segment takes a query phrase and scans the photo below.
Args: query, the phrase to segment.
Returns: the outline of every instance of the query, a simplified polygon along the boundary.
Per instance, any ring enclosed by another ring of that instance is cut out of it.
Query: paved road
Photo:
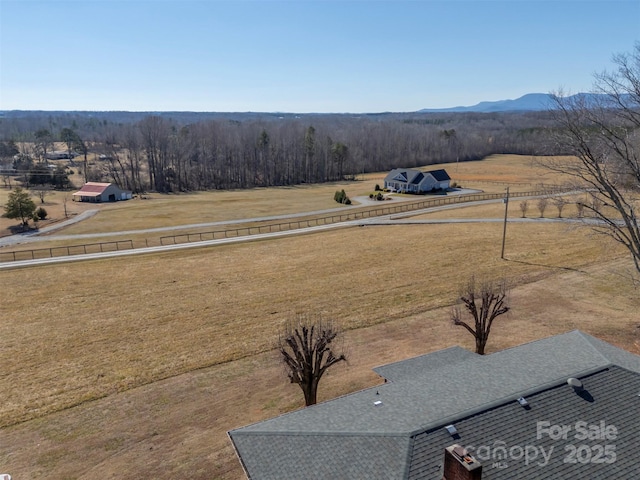
[[[0,270],[4,270],[39,265],[101,259],[149,253],[166,252],[178,250],[208,246],[243,242],[308,233],[316,232],[331,229],[353,226],[356,222],[342,222],[344,223],[329,224],[292,230],[259,234],[229,238],[195,242],[172,245],[168,245],[98,253],[56,257],[31,260],[17,261],[0,263]]]
[[[405,219],[425,213],[470,206],[502,202],[502,199],[496,199],[432,207],[414,211],[369,218],[285,231],[249,235],[230,238],[144,248],[68,256],[0,263],[0,270],[28,267],[29,266],[107,258],[158,252],[162,252],[216,245],[242,242],[309,233],[353,226],[403,224],[432,224],[453,223],[502,222],[504,219],[494,218],[466,219]],[[107,235],[133,234],[165,231],[188,228],[208,227],[222,224],[266,221],[329,213],[340,211],[344,212],[345,208],[339,208],[312,212],[218,222],[157,228],[142,230],[110,233]],[[80,239],[106,235],[102,234],[67,235],[55,235],[40,238],[33,234],[25,236],[12,236],[20,238],[14,243],[26,241],[65,239]],[[508,222],[523,222],[527,223],[540,222],[548,223],[555,222],[584,222],[584,220],[568,219],[526,218],[511,218]],[[67,226],[61,223],[39,232],[40,234]],[[77,218],[83,215],[87,218],[97,211],[87,211],[73,219],[74,223],[84,218]]]
[[[53,232],[84,220],[93,216],[98,213],[99,210],[87,210],[71,218],[47,227],[19,234],[4,237],[0,237],[0,247],[24,243],[32,241],[43,240],[43,239],[38,236]],[[44,238],[44,240],[50,239],[52,237]]]
[[[347,209],[373,205],[382,206],[390,206],[399,202],[405,202],[416,201],[415,197],[393,196],[393,203],[375,201],[366,196],[359,196],[352,199],[359,204],[308,212],[259,217],[192,224],[180,225],[134,230],[100,233],[65,235],[47,235],[51,233],[91,217],[99,212],[99,210],[88,210],[72,218],[38,230],[0,238],[0,247],[41,241],[62,240],[76,240],[96,238],[108,236],[126,236],[149,233],[157,233],[187,229],[193,229],[213,227],[223,225],[249,223],[291,219],[306,216],[322,215],[343,212]],[[472,193],[480,193],[481,190],[459,189],[452,194],[460,195]]]
[[[357,197],[362,204],[308,212],[259,217],[192,224],[168,226],[144,229],[97,233],[65,235],[47,235],[49,234],[95,215],[100,210],[88,210],[75,217],[47,227],[29,232],[0,238],[0,247],[41,241],[62,240],[76,240],[96,238],[110,236],[126,236],[149,233],[157,233],[188,229],[208,228],[223,225],[238,224],[292,219],[307,216],[322,215],[343,212],[347,209],[360,207],[373,204],[380,204],[380,202],[374,201],[366,197]],[[393,201],[415,201],[415,198],[397,197]]]

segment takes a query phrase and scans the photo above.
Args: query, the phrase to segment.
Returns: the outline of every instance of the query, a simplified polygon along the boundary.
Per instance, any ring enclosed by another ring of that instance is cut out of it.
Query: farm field
[[[51,218],[51,222],[42,222],[42,226],[64,220],[64,199],[67,198],[67,208],[70,218],[86,210],[99,209],[99,215],[75,225],[65,228],[64,234],[105,233],[134,230],[225,221],[323,210],[340,207],[333,200],[334,191],[344,189],[351,198],[372,193],[376,184],[383,185],[385,175],[381,173],[360,175],[360,181],[328,184],[245,190],[204,192],[168,195],[148,194],[146,200],[137,199],[111,204],[93,204],[71,201],[71,192],[52,192],[46,197],[43,206]],[[496,155],[479,162],[466,162],[458,164],[432,165],[429,169],[446,168],[453,180],[466,187],[479,188],[489,193],[503,193],[507,182],[515,183],[515,190],[533,190],[544,184],[557,183],[558,179],[552,177],[530,156]],[[0,236],[10,234],[8,228],[18,222],[0,217]],[[9,190],[0,188],[0,206],[6,203]],[[493,176],[488,175],[487,171],[494,172]],[[39,206],[40,200],[34,199]]]
[[[146,478],[243,479],[242,471],[225,431],[303,406],[302,396],[297,386],[288,384],[272,350],[281,324],[297,312],[317,312],[336,319],[345,329],[350,358],[320,383],[321,401],[375,384],[380,381],[371,367],[454,345],[472,349],[472,337],[447,320],[459,288],[471,275],[507,278],[512,284],[512,312],[495,326],[488,347],[490,352],[577,328],[640,355],[640,326],[634,314],[638,306],[630,278],[631,264],[625,250],[586,229],[559,223],[509,224],[505,261],[500,259],[501,225],[494,223],[373,226],[180,252],[50,266],[0,272],[3,295],[0,334],[3,356],[0,391],[11,392],[0,406],[0,469],[18,478]],[[244,192],[249,200],[220,202],[219,219],[235,219],[260,216],[259,211],[286,213],[298,196],[312,198],[296,202],[302,212],[334,207],[334,186],[302,187],[283,200],[277,192],[271,209],[269,192],[254,206],[256,191]],[[110,229],[146,228],[144,205],[153,205],[148,225],[170,224],[171,217],[181,210],[171,200],[205,208],[185,195],[133,203],[137,222],[132,222],[124,202],[79,225],[63,230],[97,233]],[[530,157],[503,156],[486,160],[492,172],[506,170],[511,181],[525,183],[532,178]],[[482,162],[445,166],[455,180],[456,167],[472,182],[474,174],[487,171]],[[382,176],[346,185],[349,196],[365,195]],[[457,219],[465,209],[490,218],[492,205],[437,213]],[[241,196],[242,192],[215,192],[191,198],[230,194]],[[551,204],[545,217],[557,216]],[[538,216],[533,205],[528,217]],[[504,211],[498,203],[496,217]],[[520,217],[516,204],[511,212]],[[568,206],[563,216],[572,216]]]
[[[346,184],[332,184],[319,186],[303,186],[231,191],[199,192],[172,195],[148,194],[145,200],[138,198],[128,201],[109,204],[95,204],[67,201],[67,207],[71,215],[90,209],[98,209],[100,213],[96,217],[72,226],[65,228],[64,234],[109,233],[115,231],[133,230],[205,223],[295,213],[314,210],[320,210],[340,207],[333,199],[334,190],[345,188]],[[44,207],[56,221],[64,220],[63,200],[65,192],[53,192],[50,196],[46,197]],[[0,193],[0,202],[3,206],[7,200],[8,190],[2,189]],[[2,218],[0,223],[6,229],[17,222]],[[72,192],[67,192],[66,196],[70,198]]]

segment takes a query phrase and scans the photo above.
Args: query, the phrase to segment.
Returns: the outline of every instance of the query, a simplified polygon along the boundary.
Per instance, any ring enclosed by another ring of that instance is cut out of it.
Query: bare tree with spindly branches
[[[498,282],[487,281],[477,282],[473,276],[463,289],[457,305],[453,307],[451,317],[454,325],[463,327],[475,337],[476,353],[484,355],[486,346],[494,320],[499,316],[506,313],[511,309],[508,305],[508,295],[509,291],[505,279]],[[474,322],[464,322],[461,305]]]
[[[320,380],[329,367],[347,359],[343,349],[334,350],[335,343],[339,343],[340,330],[334,321],[306,315],[298,315],[295,319],[287,322],[279,338],[278,347],[283,365],[291,382],[299,385],[303,392],[306,406],[313,405],[317,403],[317,391]]]
[[[560,196],[557,196],[553,198],[553,203],[556,208],[557,208],[558,214],[558,218],[562,218],[562,212],[567,203],[568,203],[566,199]]]
[[[594,93],[599,93],[599,97],[585,96],[567,97],[560,93],[555,96],[555,117],[560,127],[557,142],[576,157],[578,161],[554,161],[547,164],[549,169],[572,177],[575,187],[586,189],[592,198],[591,202],[583,202],[583,208],[599,223],[590,223],[597,232],[607,235],[626,247],[632,257],[636,272],[640,274],[640,226],[637,215],[640,186],[640,41],[630,54],[618,54],[613,57],[614,71],[595,75]]]
[[[540,218],[544,217],[544,213],[547,207],[548,203],[548,198],[546,197],[541,197],[537,202],[537,207],[540,213]]]
[[[525,218],[529,207],[529,204],[527,200],[525,200],[520,203],[520,209],[522,214],[522,218]]]

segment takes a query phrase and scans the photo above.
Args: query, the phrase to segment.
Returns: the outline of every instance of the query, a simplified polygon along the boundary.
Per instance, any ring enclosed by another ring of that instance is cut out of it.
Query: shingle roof
[[[444,169],[437,169],[439,170],[434,170],[426,172],[427,174],[431,174],[437,181],[443,181],[450,180],[450,177]]]
[[[585,375],[615,364],[634,372],[640,372],[640,358],[578,331],[574,331],[484,356],[473,354],[456,347],[374,369],[388,379],[385,384],[232,431],[230,435],[247,471],[251,478],[272,478],[266,474],[285,468],[296,438],[304,437],[312,452],[314,444],[324,454],[314,459],[299,458],[290,478],[334,478],[328,474],[319,475],[313,462],[320,458],[328,462],[327,469],[335,464],[335,476],[343,478],[361,478],[341,475],[338,465],[330,460],[352,450],[345,448],[345,442],[367,442],[367,448],[360,451],[355,464],[374,464],[376,458],[384,457],[385,475],[366,474],[365,478],[404,478],[409,468],[411,451],[408,439],[452,421],[494,409],[523,395],[539,392],[557,385],[571,376]],[[399,448],[388,448],[388,441]],[[401,476],[390,476],[391,470]],[[375,406],[374,401],[382,401],[381,405]]]
[[[415,376],[422,375],[439,368],[473,358],[480,357],[476,354],[458,346],[452,347],[420,356],[381,366],[375,367],[373,370],[388,381],[392,381],[415,378]]]
[[[414,176],[411,180],[411,184],[415,184],[418,185],[423,179],[425,175],[421,172],[420,172]]]
[[[347,479],[404,479],[407,465],[407,454],[412,440],[407,436],[353,435],[341,435],[327,436],[296,434],[279,434],[250,436],[233,434],[232,438],[235,448],[241,452],[250,450],[253,454],[241,456],[246,471],[251,472],[251,478],[266,480],[326,479],[336,478]],[[279,452],[279,458],[275,462],[273,456],[274,451]]]
[[[615,366],[611,366],[593,374],[581,377],[587,393],[580,396],[565,381],[553,387],[526,397],[529,406],[526,410],[518,402],[512,401],[492,409],[454,421],[460,438],[453,440],[442,426],[417,434],[413,439],[409,476],[410,480],[427,479],[438,480],[442,478],[442,459],[444,448],[454,443],[472,447],[470,451],[483,465],[483,480],[540,479],[596,478],[631,479],[640,475],[637,453],[640,435],[640,374]],[[554,440],[545,430],[538,439],[538,422],[548,422],[547,426],[562,425],[569,427],[566,438]],[[604,445],[610,445],[609,452],[615,452],[615,462],[607,462]],[[506,448],[506,455],[498,466],[493,464],[502,453],[501,447]],[[600,438],[582,438],[584,431],[591,431],[595,437],[600,432]],[[529,452],[526,457],[520,455],[521,449]],[[542,448],[549,459],[544,460]],[[608,429],[608,438],[602,438]]]
[[[423,174],[420,170],[412,169],[394,169],[385,177],[385,181],[389,181],[393,180],[405,183],[413,183],[414,179],[419,176],[423,178]]]
[[[426,175],[431,175],[437,181],[443,181],[450,180],[450,177],[444,169],[433,170],[425,172],[415,169],[394,169],[385,176],[385,182],[396,181],[409,184],[420,184]]]

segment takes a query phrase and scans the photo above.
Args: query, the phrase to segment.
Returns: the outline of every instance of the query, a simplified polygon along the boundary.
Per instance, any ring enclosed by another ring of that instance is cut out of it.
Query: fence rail
[[[414,211],[432,207],[504,198],[505,194],[501,193],[477,193],[468,195],[452,196],[444,196],[412,202],[405,202],[387,206],[355,208],[351,210],[335,214],[291,220],[281,222],[201,232],[170,235],[160,237],[159,246],[183,244],[266,233],[279,232],[337,223]],[[149,239],[139,241],[125,240],[27,250],[0,252],[0,262],[5,262],[45,258],[124,250],[149,247]],[[535,191],[510,193],[510,197],[528,197],[546,195],[561,192],[557,190],[547,189]]]
[[[64,256],[125,250],[134,249],[133,240],[118,240],[120,241],[103,242],[88,244],[65,246],[37,249],[6,252],[0,252],[0,261],[4,262],[8,261],[31,260],[43,258],[50,258]]]

